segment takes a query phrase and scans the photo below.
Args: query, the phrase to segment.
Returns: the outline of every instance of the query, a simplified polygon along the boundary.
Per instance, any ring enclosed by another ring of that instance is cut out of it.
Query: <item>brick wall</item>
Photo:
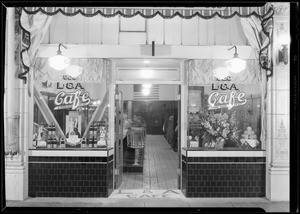
[[[35,157],[29,157],[29,197],[108,197],[113,189],[113,154],[109,157]]]
[[[189,157],[187,158],[183,156],[182,179],[183,184],[182,186],[183,192],[186,197],[265,197],[265,172],[266,170],[264,157]]]

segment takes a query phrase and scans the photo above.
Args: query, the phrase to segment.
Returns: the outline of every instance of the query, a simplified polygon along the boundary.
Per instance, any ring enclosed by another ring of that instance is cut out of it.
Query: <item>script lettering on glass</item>
[[[246,94],[243,92],[239,92],[239,91],[233,83],[230,87],[226,84],[221,84],[220,86],[216,86],[212,83],[212,90],[223,90],[220,92],[212,92],[208,98],[209,110],[223,108],[227,107],[228,109],[229,110],[235,106],[239,106],[244,105],[246,104],[247,100],[245,97]],[[231,90],[229,91],[224,91],[226,90]]]
[[[69,92],[67,93],[63,91],[59,92],[56,96],[54,102],[56,106],[53,110],[66,109],[76,110],[79,106],[85,106],[89,104],[90,102],[91,101],[89,92],[81,91],[82,90],[78,90],[74,92]]]

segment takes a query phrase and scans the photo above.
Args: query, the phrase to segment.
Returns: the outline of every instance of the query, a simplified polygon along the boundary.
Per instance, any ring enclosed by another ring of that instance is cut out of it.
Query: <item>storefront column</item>
[[[28,117],[27,98],[24,92],[27,88],[21,80],[17,79],[17,66],[19,62],[15,60],[15,52],[16,46],[15,39],[18,40],[19,36],[15,31],[15,23],[18,23],[15,18],[15,8],[7,8],[7,24],[6,33],[7,37],[6,44],[6,54],[7,58],[6,62],[5,73],[6,78],[5,81],[6,88],[5,93],[5,107],[6,125],[7,129],[5,131],[6,144],[5,150],[7,154],[5,157],[5,172],[6,200],[24,200],[27,196],[27,179],[23,155],[25,154],[24,149],[27,145],[27,131],[28,125],[26,119]]]
[[[289,167],[289,142],[290,144],[289,135],[289,94],[290,90],[289,85],[289,64],[279,63],[278,56],[278,51],[280,47],[279,42],[279,37],[284,34],[289,35],[290,14],[289,3],[275,3],[274,6],[275,12],[273,26],[273,59],[274,63],[273,72],[273,77],[270,78],[268,82],[267,119],[267,148],[268,152],[267,173],[267,187],[266,192],[267,198],[273,201],[289,201],[289,176],[290,172]]]

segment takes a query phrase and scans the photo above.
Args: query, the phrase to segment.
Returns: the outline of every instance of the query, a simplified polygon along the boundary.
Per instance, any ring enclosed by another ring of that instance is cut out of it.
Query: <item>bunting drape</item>
[[[152,18],[158,15],[166,19],[173,18],[178,15],[181,18],[189,19],[198,16],[205,19],[209,19],[218,16],[224,18],[230,18],[236,15],[243,17],[248,17],[252,15],[262,18],[268,14],[271,10],[271,7],[269,3],[267,3],[261,7],[204,7],[182,8],[163,8],[159,7],[147,8],[134,7],[130,8],[126,7],[122,8],[118,8],[110,7],[112,8],[86,7],[24,7],[23,9],[26,13],[31,14],[35,14],[40,12],[48,15],[52,16],[60,12],[64,15],[69,16],[74,16],[80,14],[91,17],[99,14],[100,15],[107,18],[112,17],[119,15],[123,17],[130,18],[139,15],[145,18]]]
[[[38,48],[44,37],[49,27],[52,20],[52,16],[49,16],[42,13],[38,13],[35,15],[30,15],[26,13],[21,13],[20,20],[20,24],[22,31],[21,51],[20,55],[23,67],[24,72],[20,73],[18,76],[19,78],[24,80],[25,84],[28,78],[25,76],[29,71],[31,66],[33,66],[36,59]]]
[[[271,53],[270,40],[272,32],[272,16],[270,16],[266,19],[262,21],[256,17],[253,16],[245,18],[241,18],[241,23],[246,36],[251,46],[255,49],[257,57],[260,63],[260,73],[269,72],[271,73],[264,75],[258,75],[262,94],[262,105],[261,112],[262,116],[261,125],[262,126],[261,137],[260,137],[262,142],[265,142],[266,138],[266,106],[267,105],[266,101],[267,95],[267,82],[268,78],[272,76],[272,60]]]

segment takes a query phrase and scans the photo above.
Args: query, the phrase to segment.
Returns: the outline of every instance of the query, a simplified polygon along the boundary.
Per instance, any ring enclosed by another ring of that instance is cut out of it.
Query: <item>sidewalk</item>
[[[176,190],[124,190],[117,190],[112,193],[109,198],[29,198],[22,202],[12,201],[7,201],[6,207],[80,207],[95,207],[99,208],[108,207],[165,207],[174,208],[172,207],[188,208],[205,208],[209,207],[214,208],[218,207],[231,208],[243,208],[247,207],[256,208],[261,208],[268,212],[289,212],[289,202],[272,202],[264,198],[185,198],[180,191]]]

